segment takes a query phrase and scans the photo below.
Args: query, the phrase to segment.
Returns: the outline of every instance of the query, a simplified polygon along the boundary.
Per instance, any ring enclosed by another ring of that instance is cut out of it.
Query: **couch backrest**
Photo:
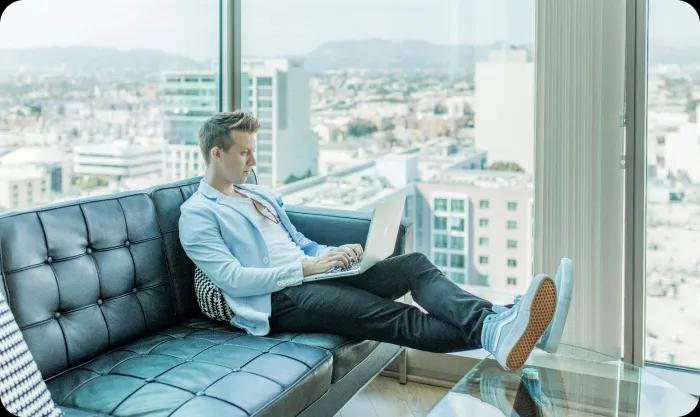
[[[27,211],[0,214],[0,291],[4,292],[19,326],[44,378],[48,378],[66,369],[82,363],[103,352],[161,328],[171,326],[180,320],[199,314],[193,292],[193,264],[186,256],[179,242],[177,227],[181,204],[196,191],[200,177],[143,190],[50,205]]]

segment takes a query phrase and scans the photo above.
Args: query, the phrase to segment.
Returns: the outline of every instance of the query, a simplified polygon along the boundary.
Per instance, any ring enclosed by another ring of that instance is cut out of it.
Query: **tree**
[[[524,172],[524,171],[516,162],[504,161],[495,161],[489,166],[489,170],[501,171]]]
[[[357,137],[367,135],[376,132],[377,128],[375,124],[368,120],[362,119],[356,119],[350,123],[347,128],[347,135],[350,136]]]
[[[446,114],[448,110],[446,106],[445,105],[441,103],[437,103],[434,108],[434,114],[437,115],[441,115]]]
[[[285,179],[284,184],[290,184],[292,183],[312,176],[311,171],[309,168],[306,173],[303,176],[299,177],[293,174],[291,174]]]

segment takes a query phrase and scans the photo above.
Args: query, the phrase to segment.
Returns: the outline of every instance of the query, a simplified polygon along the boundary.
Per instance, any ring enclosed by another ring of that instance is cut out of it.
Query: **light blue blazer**
[[[270,332],[269,319],[271,312],[271,293],[289,286],[302,284],[303,274],[301,261],[271,268],[268,250],[262,234],[248,214],[244,211],[228,196],[220,192],[202,180],[196,192],[182,204],[179,222],[179,238],[187,255],[221,290],[234,315],[231,324],[253,335],[266,335]],[[294,227],[283,208],[283,201],[263,186],[251,184],[239,184],[240,187],[259,197],[261,201],[273,207],[292,240],[309,256],[317,256],[333,248],[319,244],[307,238]]]

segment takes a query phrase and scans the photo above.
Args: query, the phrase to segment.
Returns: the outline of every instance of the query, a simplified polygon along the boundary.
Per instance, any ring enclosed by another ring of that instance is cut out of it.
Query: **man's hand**
[[[341,251],[349,255],[351,260],[359,260],[362,258],[363,250],[362,246],[359,244],[346,244],[336,248],[330,251]]]
[[[337,266],[343,267],[349,265],[349,255],[341,251],[334,250],[325,253],[319,256],[310,258],[306,260],[302,261],[303,275],[304,276],[312,275],[325,272]]]

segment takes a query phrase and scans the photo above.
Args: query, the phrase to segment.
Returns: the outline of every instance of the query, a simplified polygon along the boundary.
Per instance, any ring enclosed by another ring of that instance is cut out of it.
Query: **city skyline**
[[[485,45],[497,43],[527,44],[535,42],[534,0],[453,0],[444,3],[444,7],[427,7],[425,0],[385,1],[379,5],[369,0],[335,2],[331,5],[319,0],[309,0],[294,3],[247,0],[244,5],[244,22],[242,48],[260,57],[301,55],[310,53],[324,42],[374,39],[399,40],[420,40],[440,45]],[[196,0],[174,3],[168,0],[124,0],[117,2],[87,2],[83,0],[64,0],[59,3],[46,0],[14,2],[4,10],[0,22],[0,49],[75,46],[113,47],[125,50],[152,48],[201,60],[216,60],[218,53],[218,24],[216,0]],[[685,48],[700,47],[700,20],[690,5],[680,1],[650,0],[650,40],[656,46]],[[396,17],[387,26],[381,17],[388,13]],[[150,19],[154,15],[161,14],[167,9],[168,19]],[[90,39],[85,39],[85,33],[91,33]],[[334,16],[344,16],[339,22]],[[362,20],[363,26],[353,23]],[[187,31],[177,30],[187,26]]]

